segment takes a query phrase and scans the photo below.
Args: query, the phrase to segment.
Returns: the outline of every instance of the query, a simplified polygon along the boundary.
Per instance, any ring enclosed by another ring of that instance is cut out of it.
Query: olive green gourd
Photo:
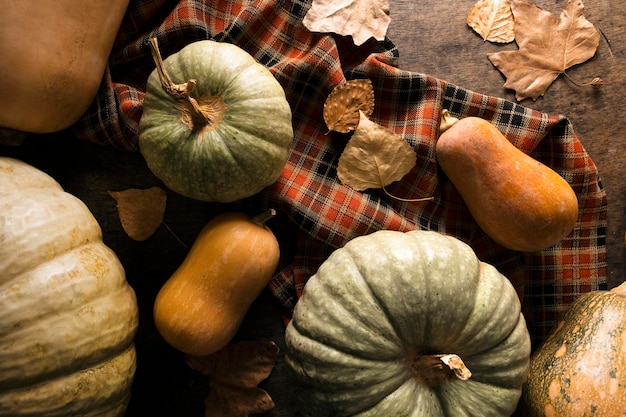
[[[137,305],[134,291],[127,283],[124,270],[115,254],[103,243],[100,226],[88,209],[79,199],[65,192],[57,182],[45,173],[19,160],[0,156],[0,312],[0,416],[41,416],[52,417],[83,416],[122,416],[127,405],[136,365],[136,356],[133,341],[138,323]]]
[[[452,417],[475,416],[510,416],[516,408],[528,370],[530,354],[530,339],[517,294],[509,281],[492,266],[479,261],[470,247],[455,238],[428,231],[379,231],[366,236],[357,237],[332,253],[306,285],[286,330],[286,363],[297,388],[300,409],[312,416],[372,416]],[[456,370],[444,364],[446,358],[460,363]]]
[[[231,202],[254,195],[277,180],[285,165],[293,138],[291,109],[281,86],[269,70],[236,45],[207,40],[193,42],[162,61],[156,39],[152,39],[151,45],[157,67],[149,77],[139,127],[139,149],[149,168],[168,188],[184,196],[204,201]]]
[[[560,417],[588,416],[619,417],[626,416],[626,282],[609,291],[602,290],[586,293],[576,299],[547,338],[532,355],[528,381],[525,386],[523,399],[526,417],[537,417],[541,416]]]

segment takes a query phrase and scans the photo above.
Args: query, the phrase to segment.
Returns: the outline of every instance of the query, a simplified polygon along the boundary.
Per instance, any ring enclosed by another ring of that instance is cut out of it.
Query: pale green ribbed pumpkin
[[[63,191],[59,184],[48,175],[23,162],[0,156],[0,415],[20,417],[122,416],[128,403],[136,365],[136,356],[133,341],[138,322],[138,314],[135,293],[126,281],[124,269],[111,249],[104,245],[99,225],[86,206],[77,198]]]
[[[236,45],[206,40],[193,42],[162,61],[154,38],[151,44],[158,68],[149,76],[139,128],[139,149],[151,171],[169,188],[182,195],[204,201],[229,202],[252,196],[276,181],[285,165],[293,138],[291,110],[282,87],[267,68],[255,61],[253,57]],[[162,81],[168,86],[164,91]]]
[[[356,238],[332,253],[306,285],[286,331],[286,362],[296,384],[302,411],[312,416],[320,417],[365,416],[421,417],[508,416],[513,413],[520,398],[529,365],[530,339],[517,294],[510,282],[493,267],[478,260],[471,248],[459,240],[436,232],[414,231],[406,233],[394,231],[379,231],[370,235]],[[447,359],[458,362],[458,376],[443,362]]]

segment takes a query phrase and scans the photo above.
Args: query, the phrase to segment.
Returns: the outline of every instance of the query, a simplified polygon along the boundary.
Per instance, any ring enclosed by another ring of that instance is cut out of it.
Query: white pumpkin
[[[126,409],[136,365],[136,356],[133,342],[138,322],[138,314],[135,293],[126,280],[124,270],[115,253],[103,243],[100,225],[82,201],[64,191],[52,177],[21,161],[0,156],[0,312],[0,416],[121,416]]]

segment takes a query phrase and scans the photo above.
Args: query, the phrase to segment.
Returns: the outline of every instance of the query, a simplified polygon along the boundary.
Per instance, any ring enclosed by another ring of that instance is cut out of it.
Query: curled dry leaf
[[[520,0],[512,0],[511,4],[515,25],[516,41],[520,49],[513,51],[505,51],[489,54],[488,58],[507,79],[503,87],[515,90],[517,101],[530,97],[534,100],[543,95],[555,79],[568,68],[586,61],[594,56],[599,44],[600,35],[594,26],[584,16],[584,7],[581,0],[569,0],[559,18],[528,1]],[[590,85],[602,85],[601,80],[595,78]]]
[[[162,223],[166,205],[167,196],[165,191],[158,187],[153,187],[146,189],[129,189],[121,191],[108,191],[109,195],[116,200],[118,213],[122,227],[129,237],[135,240],[142,241],[152,236],[157,229]]]
[[[257,387],[259,383],[268,377],[274,367],[279,351],[278,346],[273,342],[243,341],[229,344],[219,351],[203,357],[189,356],[185,358],[187,365],[210,378],[209,392],[205,400],[205,415],[213,417],[246,417],[250,414],[265,412],[273,408],[275,404],[267,392]]]
[[[510,0],[478,0],[471,8],[466,17],[466,23],[486,41],[498,43],[507,43],[511,42],[515,39],[514,22]]]
[[[323,116],[328,129],[343,133],[353,131],[357,128],[360,118],[359,111],[363,112],[367,118],[372,114],[374,106],[374,92],[371,80],[367,79],[354,79],[346,82],[335,87],[324,103]]]
[[[360,120],[357,128],[339,158],[337,172],[340,181],[358,191],[373,188],[383,188],[395,181],[401,180],[416,164],[417,156],[412,147],[399,135],[368,119],[363,112],[360,112]]]
[[[379,41],[384,40],[391,19],[389,5],[387,0],[349,0],[345,1],[327,0],[313,0],[312,5],[303,19],[304,26],[312,32],[335,33],[344,36],[352,36],[355,45],[359,46],[372,37]]]

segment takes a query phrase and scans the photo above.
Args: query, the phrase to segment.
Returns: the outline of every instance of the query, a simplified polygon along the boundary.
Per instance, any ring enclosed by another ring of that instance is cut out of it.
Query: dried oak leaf
[[[146,189],[129,189],[121,191],[108,191],[109,195],[116,200],[118,213],[122,227],[129,237],[138,241],[142,241],[152,236],[157,229],[162,223],[166,205],[167,196],[165,191],[159,187],[153,187]]]
[[[568,68],[584,62],[593,57],[599,44],[600,34],[584,16],[584,7],[581,0],[569,0],[559,18],[528,1],[512,0],[511,6],[514,18],[515,36],[519,49],[514,51],[505,51],[489,54],[488,58],[507,79],[503,87],[515,90],[517,101],[530,97],[534,100],[543,95],[555,79]],[[601,80],[597,79],[591,82],[597,85],[601,84]]]
[[[413,148],[399,135],[368,119],[361,111],[360,120],[357,128],[339,158],[337,172],[339,179],[342,183],[360,191],[370,188],[383,188],[395,181],[401,180],[416,164],[417,156]]]
[[[218,352],[202,357],[188,355],[185,359],[188,366],[210,378],[209,392],[205,400],[205,415],[213,417],[246,417],[250,414],[265,412],[273,408],[275,404],[267,392],[257,387],[258,384],[269,376],[275,364],[279,350],[278,346],[273,342],[249,341],[242,341],[229,344]]]
[[[390,12],[388,0],[346,0],[342,1],[330,0],[313,0],[311,7],[303,18],[303,25],[312,32],[329,33],[334,33],[345,36],[352,36],[355,45],[361,45],[371,38],[381,41],[385,38],[390,21]]]
[[[466,17],[466,23],[486,41],[498,43],[507,43],[511,42],[515,39],[514,22],[510,0],[478,0],[471,8]]]
[[[372,114],[374,106],[374,92],[371,80],[367,79],[355,79],[346,82],[335,87],[329,95],[324,103],[323,116],[328,129],[342,133],[346,133],[355,130],[359,123],[359,111],[361,111],[368,117]]]

